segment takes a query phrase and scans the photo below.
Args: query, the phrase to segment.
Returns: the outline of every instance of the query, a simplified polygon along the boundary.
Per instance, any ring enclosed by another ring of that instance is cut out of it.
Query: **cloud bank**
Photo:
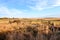
[[[6,15],[8,17],[14,16],[14,17],[20,17],[21,16],[22,17],[22,14],[23,16],[26,16],[26,14],[28,14],[28,12],[26,11],[26,13],[25,12],[24,10],[28,10],[29,11],[30,10],[36,11],[37,10],[37,11],[41,11],[45,9],[54,8],[54,7],[57,7],[60,6],[60,0],[0,0],[0,14],[4,14],[4,17]],[[21,8],[24,9],[24,10],[21,10]],[[20,16],[18,16],[19,14]],[[11,7],[9,8],[9,7]],[[10,9],[11,8],[11,9]],[[20,9],[19,9],[20,8]]]
[[[52,7],[51,8],[53,7],[60,6],[60,0],[1,0],[3,1],[0,0],[1,3],[0,4],[4,4],[5,6],[9,6],[9,5],[13,7],[16,6],[17,6],[21,7],[19,6],[23,7],[23,6],[31,9],[38,10],[42,10],[48,8]]]
[[[19,15],[22,16],[20,15],[25,14],[23,11],[15,9],[9,9],[5,7],[0,7],[0,14],[3,14],[3,18],[4,16],[7,17],[18,17]]]

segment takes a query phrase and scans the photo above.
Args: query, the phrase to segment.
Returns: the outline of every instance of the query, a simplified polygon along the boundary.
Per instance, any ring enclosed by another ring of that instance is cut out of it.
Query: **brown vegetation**
[[[60,38],[60,21],[57,20],[60,20],[60,19],[56,20],[55,19],[57,18],[51,19],[53,20],[49,19],[50,20],[46,19],[31,19],[33,18],[29,19],[25,18],[20,19],[16,18],[1,18],[0,21],[0,40],[60,40],[59,36]]]

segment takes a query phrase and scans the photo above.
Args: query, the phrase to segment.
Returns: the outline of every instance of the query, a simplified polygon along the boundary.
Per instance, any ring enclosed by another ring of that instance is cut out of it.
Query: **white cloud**
[[[7,14],[6,15],[6,17],[9,17],[14,16],[12,17],[17,16],[23,14],[24,14],[24,12],[20,10],[14,9],[9,9],[6,7],[0,7],[0,14]],[[2,16],[3,16],[4,15],[2,15]]]
[[[11,6],[12,4],[13,7],[17,5],[17,6],[21,7],[19,6],[23,7],[23,6],[27,8],[27,7],[31,9],[32,10],[36,10],[40,11],[48,8],[53,8],[57,6],[60,6],[60,0],[8,0],[7,2],[3,3],[2,4],[6,6],[10,6],[9,5]],[[50,3],[49,4],[49,2],[50,2]]]
[[[53,7],[54,6],[60,6],[60,0],[55,0],[54,3]]]
[[[34,10],[43,10],[47,5],[47,1],[49,0],[32,0],[30,1],[35,1],[35,5],[33,6],[27,6],[30,8]]]
[[[31,4],[27,6],[33,10],[37,10],[40,11],[46,9],[53,8],[59,6],[60,6],[60,0],[29,0],[31,1],[27,3],[29,4],[29,3]],[[33,4],[34,4],[34,6],[30,6]]]
[[[60,13],[53,13],[51,14],[50,12],[49,14],[45,14],[45,17],[60,17]]]

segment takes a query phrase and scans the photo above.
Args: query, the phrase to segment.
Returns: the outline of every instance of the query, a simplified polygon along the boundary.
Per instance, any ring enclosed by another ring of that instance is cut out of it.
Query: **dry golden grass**
[[[42,18],[28,18],[28,19],[27,18],[0,18],[0,35],[2,33],[2,35],[5,33],[5,36],[7,36],[8,38],[7,40],[13,40],[13,37],[14,37],[14,40],[16,36],[17,33],[17,36],[18,37],[17,40],[19,39],[20,36],[21,39],[20,40],[23,40],[24,38],[26,38],[26,40],[30,39],[30,40],[36,40],[35,37],[37,38],[37,40],[43,40],[43,38],[44,38],[44,40],[46,39],[46,40],[48,40],[49,36],[51,36],[52,35],[52,32],[51,29],[48,28],[51,28],[51,25],[52,27],[60,28],[60,19],[59,18],[43,18],[43,19]],[[26,38],[27,35],[29,38]],[[50,39],[49,40],[53,40],[52,38]],[[41,36],[44,35],[43,38]],[[37,34],[38,36],[36,37]],[[46,35],[47,33],[48,35]],[[12,36],[11,38],[10,36]],[[52,25],[53,22],[53,25]],[[3,38],[4,36],[3,37],[1,36]],[[54,36],[55,36],[55,35]],[[15,36],[15,37],[14,37]],[[46,37],[45,36],[46,36]],[[44,38],[45,37],[45,38]],[[46,39],[47,38],[47,39]]]
[[[16,19],[10,18],[10,19],[7,18],[6,19],[3,18],[3,19],[0,19],[0,32],[2,32],[2,31],[11,31],[11,30],[15,30],[14,28],[19,29],[20,26],[21,28],[26,28],[27,26],[37,25],[37,26],[40,26],[37,28],[40,30],[42,29],[43,30],[45,25],[47,29],[47,26],[49,26],[48,21],[50,21],[51,23],[54,23],[55,27],[60,27],[60,21],[57,21],[57,20],[60,20],[60,19],[57,19],[57,18],[51,18],[49,19],[49,18],[46,18],[45,19],[43,18],[43,19],[35,19],[35,18],[27,19],[27,18],[22,18],[22,19],[15,18]],[[12,20],[14,21],[14,20],[20,20],[21,22],[18,23],[17,25],[17,22],[12,23],[10,24],[9,21],[12,21]],[[55,20],[55,21],[54,21]],[[42,27],[43,27],[43,28]]]

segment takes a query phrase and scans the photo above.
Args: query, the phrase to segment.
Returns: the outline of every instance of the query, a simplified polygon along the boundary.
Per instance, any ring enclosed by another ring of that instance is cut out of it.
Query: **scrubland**
[[[0,18],[0,40],[60,40],[60,18]]]

